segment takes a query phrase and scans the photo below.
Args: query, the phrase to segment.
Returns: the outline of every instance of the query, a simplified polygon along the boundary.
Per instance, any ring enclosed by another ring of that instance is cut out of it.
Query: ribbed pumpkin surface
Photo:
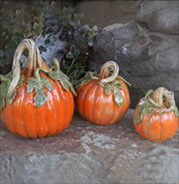
[[[53,82],[51,79],[52,87],[52,91],[45,90],[45,92],[48,97],[47,102],[43,106],[37,107],[36,106],[33,100],[34,94],[33,92],[29,94],[26,91],[26,81],[20,88],[16,89],[17,95],[15,99],[12,104],[6,103],[6,107],[1,111],[1,118],[3,122],[10,131],[16,134],[20,135],[24,137],[28,137],[32,138],[49,136],[57,134],[63,130],[63,129],[67,128],[72,118],[73,113],[74,109],[74,104],[73,97],[71,92],[66,92],[61,86],[58,82]]]
[[[142,120],[140,123],[136,124],[135,125],[136,131],[143,137],[154,142],[162,142],[170,139],[174,136],[177,131],[178,127],[178,117],[175,116],[174,112],[163,113],[161,114],[156,113],[156,111],[160,108],[156,108],[151,116],[149,118],[144,112]],[[134,114],[134,118],[138,111],[139,110],[135,109]]]
[[[129,92],[127,87],[125,83],[121,80],[120,80],[122,83],[123,89],[119,89],[121,94],[123,98],[123,102],[121,106],[120,107],[116,104],[112,90],[110,91],[110,95],[106,95],[105,90],[100,84],[99,85],[100,80],[96,80],[94,79],[90,81],[85,83],[77,89],[77,95],[75,99],[76,105],[80,114],[86,119],[91,122],[100,125],[109,125],[113,124],[117,122],[123,117],[127,110],[129,106],[130,102]]]
[[[99,75],[95,75],[91,72],[87,72],[84,77],[80,81],[79,85],[77,88],[77,95],[75,99],[78,110],[81,115],[90,122],[94,123],[98,125],[110,125],[115,123],[119,121],[124,115],[129,107],[130,103],[130,98],[128,89],[125,83],[126,81],[122,77],[118,75],[119,73],[119,67],[117,63],[113,61],[109,61],[104,63],[102,67]]]
[[[68,84],[68,78],[59,70],[59,66],[55,69],[51,70],[47,67],[41,58],[38,49],[35,45],[35,41],[28,39],[21,42],[15,54],[15,58],[20,58],[20,54],[22,53],[24,48],[29,48],[29,63],[26,70],[22,69],[20,73],[24,75],[24,80],[21,86],[14,89],[16,95],[12,102],[13,103],[9,103],[6,98],[4,107],[0,111],[1,118],[3,122],[9,130],[15,134],[25,137],[31,138],[44,137],[53,135],[57,134],[63,130],[63,129],[67,128],[72,118],[74,110],[74,103],[73,96],[70,90],[65,90],[59,80],[64,80],[63,77],[66,79],[63,82],[63,86],[65,82],[66,88],[69,88]],[[49,75],[56,77],[56,79],[52,79]],[[18,59],[16,60],[14,64],[18,63]],[[30,82],[29,77],[31,80]],[[55,64],[58,65],[58,63]]]

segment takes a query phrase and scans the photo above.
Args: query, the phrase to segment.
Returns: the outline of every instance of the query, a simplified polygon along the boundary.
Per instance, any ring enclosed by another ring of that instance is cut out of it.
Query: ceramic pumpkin
[[[165,88],[164,87],[160,87],[155,90],[156,91],[150,90],[149,90],[145,97],[139,101],[139,102],[134,112],[133,121],[134,119],[134,125],[136,129],[137,132],[143,137],[151,141],[156,142],[162,142],[170,139],[174,136],[177,131],[179,123],[179,119],[178,117],[179,115],[178,110],[175,104],[173,92],[169,91]]]
[[[82,79],[81,78],[77,87],[77,95],[75,99],[76,105],[79,112],[84,118],[93,123],[99,125],[110,125],[115,123],[119,121],[123,117],[127,110],[130,104],[130,100],[129,93],[128,89],[125,83],[128,82],[118,75],[119,71],[119,68],[116,62],[112,61],[108,61],[103,65],[99,75],[96,75],[91,72],[86,73],[86,75]],[[110,76],[110,70],[114,71]]]
[[[69,81],[68,77],[60,70],[58,61],[55,59],[53,60],[54,68],[49,69],[42,59],[38,48],[33,40],[29,39],[25,39],[20,43],[15,52],[13,62],[12,71],[4,76],[0,74],[0,80],[2,81],[0,85],[0,113],[2,121],[9,130],[15,134],[25,137],[30,138],[44,137],[53,135],[57,134],[67,127],[71,121],[74,109],[74,102],[72,92],[70,91],[74,91],[72,86]],[[20,58],[26,48],[29,52],[28,63],[26,67],[22,69],[20,67]]]

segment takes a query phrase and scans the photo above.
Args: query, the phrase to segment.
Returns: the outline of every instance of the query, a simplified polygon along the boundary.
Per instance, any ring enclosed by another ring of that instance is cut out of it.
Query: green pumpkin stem
[[[57,58],[53,58],[52,61],[54,68],[55,71],[60,71],[60,66]]]
[[[46,74],[50,73],[48,72],[52,70],[51,69],[49,70],[42,68],[37,68],[35,72],[35,77],[39,82],[41,79],[40,75],[40,71],[41,71]]]
[[[37,68],[35,72],[35,77],[39,82],[41,79],[39,70],[41,69],[39,68]]]
[[[74,89],[72,84],[71,84],[70,80],[67,75],[64,74],[60,69],[59,63],[57,59],[58,58],[53,58],[52,62],[54,67],[54,70],[49,70],[48,75],[51,78],[55,81],[59,81],[62,86],[62,87],[65,91],[69,91],[69,87],[70,89],[75,96],[76,94],[76,93]]]

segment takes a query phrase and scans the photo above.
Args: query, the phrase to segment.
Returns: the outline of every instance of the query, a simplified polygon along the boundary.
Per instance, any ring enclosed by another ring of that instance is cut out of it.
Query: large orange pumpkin
[[[0,102],[0,112],[1,118],[3,122],[8,129],[15,134],[25,137],[31,138],[44,137],[53,135],[57,134],[67,127],[71,121],[74,109],[74,103],[73,96],[70,90],[73,90],[73,88],[69,81],[68,77],[63,73],[60,70],[58,61],[55,58],[53,62],[54,66],[53,69],[49,69],[42,59],[40,55],[39,50],[32,39],[24,39],[19,45],[14,55],[12,70],[13,71],[4,76],[1,75],[0,78],[2,82],[0,86],[0,93],[1,97]],[[20,69],[20,60],[21,56],[25,49],[28,49],[29,53],[29,57],[28,64],[26,68]]]
[[[101,70],[99,77],[91,72],[86,73],[86,75],[79,81],[79,85],[77,87],[77,95],[75,99],[78,110],[81,115],[90,122],[94,123],[98,125],[110,125],[115,123],[119,121],[123,117],[127,110],[130,104],[130,100],[129,93],[128,89],[125,83],[126,82],[122,77],[118,76],[119,70],[118,64],[112,61],[109,61],[104,64]],[[113,70],[113,73],[110,77],[110,70]]]
[[[169,92],[166,88],[162,87],[159,87],[161,88],[157,88],[154,92],[153,90],[149,90],[145,97],[139,101],[139,102],[134,112],[133,121],[134,119],[134,125],[136,129],[137,132],[143,137],[151,141],[156,142],[162,142],[171,139],[175,134],[177,132],[179,121],[178,117],[179,115],[177,107],[175,105],[174,96],[173,92]]]

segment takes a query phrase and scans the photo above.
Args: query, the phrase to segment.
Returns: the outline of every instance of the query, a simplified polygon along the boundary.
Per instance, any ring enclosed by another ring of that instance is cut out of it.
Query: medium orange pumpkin
[[[177,131],[179,123],[178,115],[179,117],[179,115],[177,107],[175,105],[174,96],[173,92],[169,92],[166,88],[162,87],[161,87],[153,91],[154,90],[149,90],[145,97],[139,101],[139,102],[134,112],[133,121],[134,119],[134,125],[136,129],[137,132],[143,137],[151,141],[156,142],[162,142],[170,139],[174,136]]]
[[[30,138],[44,137],[53,135],[57,134],[67,127],[71,121],[74,109],[74,103],[73,96],[70,90],[74,91],[72,86],[69,81],[68,77],[63,73],[60,70],[58,61],[55,58],[53,62],[54,66],[53,69],[49,69],[42,59],[40,55],[39,50],[32,39],[24,39],[19,45],[15,53],[13,62],[12,71],[5,76],[0,75],[0,78],[2,81],[0,88],[0,96],[1,94],[0,107],[1,111],[0,112],[1,118],[3,122],[9,130],[15,134],[25,137]],[[29,58],[27,67],[24,69],[20,69],[20,61],[21,56],[25,49],[28,49],[29,53]]]
[[[110,125],[115,123],[119,121],[123,117],[127,110],[130,104],[130,100],[129,93],[128,89],[125,83],[126,82],[122,77],[118,76],[119,70],[118,64],[112,61],[109,61],[104,64],[101,70],[99,77],[91,72],[86,73],[86,75],[79,81],[79,85],[77,87],[77,95],[75,99],[76,105],[80,114],[86,119],[90,122],[94,123],[98,125]],[[113,69],[113,73],[110,77],[110,69]]]

